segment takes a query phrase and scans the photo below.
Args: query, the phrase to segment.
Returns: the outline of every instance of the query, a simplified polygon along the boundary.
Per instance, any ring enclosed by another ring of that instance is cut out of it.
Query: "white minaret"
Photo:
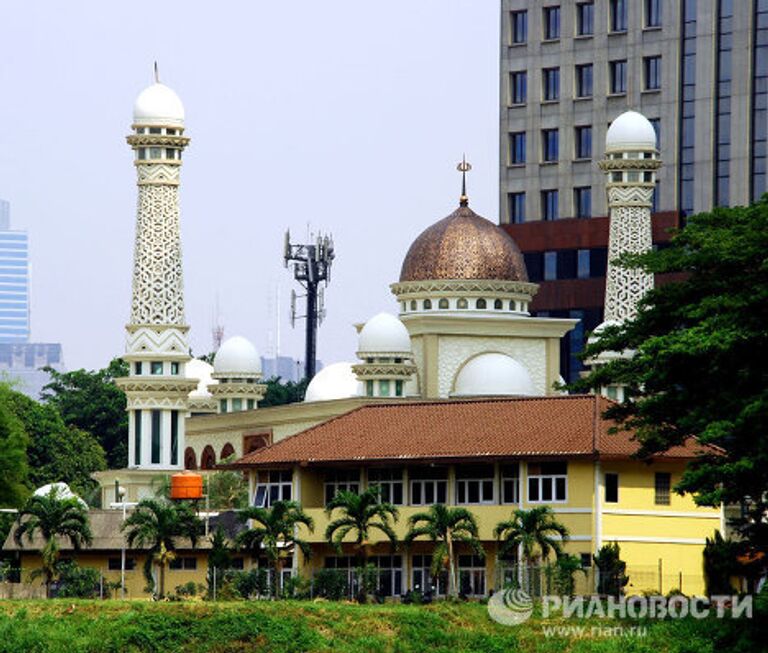
[[[371,397],[401,397],[417,394],[410,385],[416,370],[412,360],[413,356],[410,336],[406,327],[397,317],[387,313],[380,313],[367,321],[359,332],[357,357],[362,361],[352,367],[358,381],[362,383],[364,395]]]
[[[127,327],[126,360],[130,367],[130,375],[117,381],[126,394],[129,417],[129,469],[173,470],[183,468],[185,440],[185,418],[188,408],[188,394],[197,387],[197,380],[185,378],[185,363],[190,360],[184,312],[181,245],[179,223],[179,192],[181,156],[190,139],[184,136],[184,108],[178,96],[168,87],[157,81],[139,95],[134,106],[132,133],[126,140],[135,152],[138,192],[131,316]]]
[[[242,336],[234,336],[223,342],[215,355],[213,363],[214,371],[211,377],[219,382],[208,387],[217,405],[217,413],[237,412],[256,409],[258,403],[264,396],[267,386],[259,382],[262,376],[261,358],[252,343]]]

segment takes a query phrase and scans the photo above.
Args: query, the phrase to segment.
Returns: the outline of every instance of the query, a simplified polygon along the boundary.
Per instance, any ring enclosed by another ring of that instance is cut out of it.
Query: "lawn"
[[[708,619],[701,621],[690,619],[653,622],[533,619],[520,626],[503,626],[489,620],[484,604],[460,604],[360,606],[342,603],[284,602],[176,603],[65,600],[0,602],[0,651],[65,653],[154,651],[168,653],[268,651],[277,652],[331,651],[340,653],[415,652],[433,653],[437,651],[497,653],[533,652],[572,653],[719,653],[768,650],[765,613],[748,622]],[[645,635],[606,636],[606,628],[646,627]],[[544,636],[545,626],[585,626],[585,631]]]

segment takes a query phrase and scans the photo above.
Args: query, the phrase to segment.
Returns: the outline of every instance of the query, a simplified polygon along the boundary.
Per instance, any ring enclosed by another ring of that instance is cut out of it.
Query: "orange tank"
[[[203,499],[203,480],[202,475],[184,470],[186,471],[172,475],[171,480],[171,485],[170,496],[172,500],[191,499]]]

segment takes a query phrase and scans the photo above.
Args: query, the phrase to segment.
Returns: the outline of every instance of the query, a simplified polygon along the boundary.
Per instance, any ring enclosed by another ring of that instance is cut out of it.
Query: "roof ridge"
[[[504,403],[559,400],[557,401],[590,399],[595,395],[586,394],[564,395],[509,396],[461,397],[454,397],[426,399],[422,400],[417,398],[386,401],[365,404],[357,409],[377,408],[395,406],[421,406],[455,404]]]

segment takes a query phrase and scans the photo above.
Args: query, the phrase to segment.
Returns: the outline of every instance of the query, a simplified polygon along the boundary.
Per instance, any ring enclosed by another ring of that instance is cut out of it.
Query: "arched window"
[[[210,445],[206,445],[201,455],[200,466],[201,469],[205,470],[214,468],[216,464],[216,460],[215,453],[213,449]]]
[[[410,305],[410,310],[415,311],[417,310],[417,304],[416,300],[411,300]]]
[[[424,310],[431,310],[432,308],[432,304],[430,299],[426,299],[425,301],[424,299],[423,306]]]
[[[468,307],[468,300],[465,298],[461,298],[457,300],[457,308],[460,309],[467,309]]]
[[[446,311],[449,307],[449,303],[448,299],[444,298],[439,299],[438,308]]]
[[[516,309],[516,304],[514,300],[511,300],[509,304],[509,310],[511,311],[515,311]]]
[[[197,464],[196,455],[194,449],[190,447],[186,447],[184,455],[184,468],[188,470],[197,470]]]
[[[476,302],[476,308],[479,309],[486,309],[487,307],[487,303],[485,299],[483,298],[479,298]]]
[[[503,306],[502,301],[501,299],[498,299],[494,300],[494,309],[497,310],[502,310]]]
[[[222,449],[221,452],[220,460],[224,460],[231,457],[235,455],[235,451],[233,445],[227,442]]]

